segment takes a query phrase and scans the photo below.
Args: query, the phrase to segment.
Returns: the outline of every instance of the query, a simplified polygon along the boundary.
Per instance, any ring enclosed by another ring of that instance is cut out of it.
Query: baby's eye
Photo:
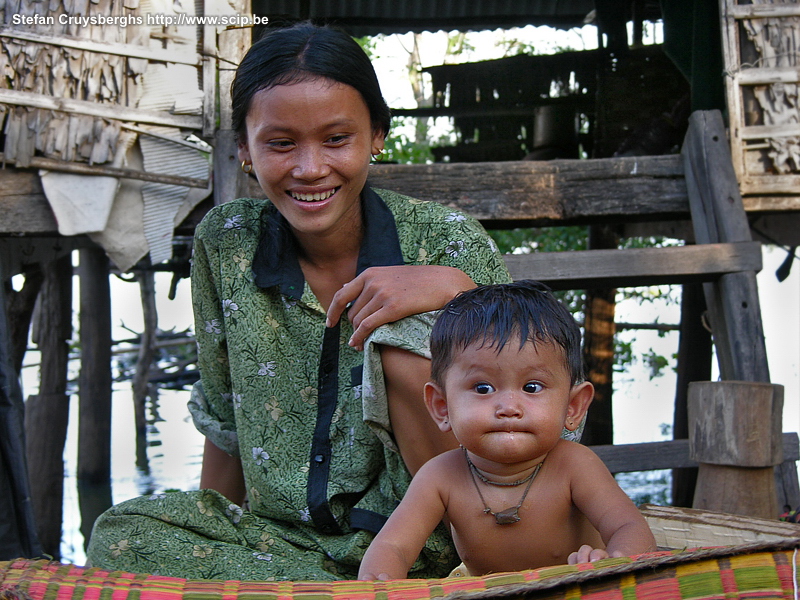
[[[527,393],[536,393],[542,391],[543,387],[541,383],[537,382],[528,382],[523,386],[523,390]]]
[[[494,387],[488,383],[483,382],[475,384],[474,389],[478,394],[488,394],[494,391]]]

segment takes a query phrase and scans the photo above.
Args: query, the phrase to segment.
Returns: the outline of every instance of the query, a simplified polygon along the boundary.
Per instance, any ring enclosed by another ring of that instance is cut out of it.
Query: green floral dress
[[[241,458],[248,496],[247,511],[212,490],[161,494],[129,500],[109,509],[96,522],[87,554],[93,567],[194,578],[257,579],[354,579],[365,549],[406,490],[410,477],[393,443],[376,343],[393,344],[426,356],[431,317],[423,314],[377,329],[362,354],[346,345],[353,329],[345,317],[337,327],[325,328],[325,313],[302,276],[293,239],[282,217],[267,200],[241,199],[215,207],[197,228],[192,271],[192,286],[201,379],[191,394],[190,408],[197,427],[218,447]],[[375,265],[449,265],[465,271],[478,285],[511,280],[498,250],[476,219],[436,203],[418,201],[392,192],[368,189],[361,195],[366,237],[359,256],[358,272]],[[431,537],[410,574],[415,577],[444,577],[459,560],[446,531],[441,526]]]

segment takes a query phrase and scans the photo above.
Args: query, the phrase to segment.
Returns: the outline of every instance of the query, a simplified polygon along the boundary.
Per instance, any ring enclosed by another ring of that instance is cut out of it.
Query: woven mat
[[[59,600],[171,600],[176,599],[211,600],[424,600],[435,598],[450,600],[492,600],[526,598],[614,600],[641,599],[694,599],[698,600],[743,598],[764,599],[797,599],[798,539],[694,550],[649,553],[635,558],[610,559],[587,565],[548,567],[534,570],[485,576],[426,580],[401,580],[386,582],[341,581],[333,582],[273,582],[193,580],[100,570],[44,561],[18,560],[0,563],[0,600],[34,599]]]

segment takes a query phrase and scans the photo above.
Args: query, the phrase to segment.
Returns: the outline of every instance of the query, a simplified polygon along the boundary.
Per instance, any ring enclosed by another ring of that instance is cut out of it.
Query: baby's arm
[[[406,578],[409,570],[416,560],[426,541],[444,515],[446,508],[439,485],[448,479],[437,466],[439,456],[429,461],[416,473],[403,499],[372,542],[366,552],[359,569],[358,579],[376,580],[401,579]]]
[[[569,556],[569,564],[594,561],[602,558],[630,556],[656,550],[656,544],[647,522],[633,503],[628,497],[596,454],[584,446],[575,445],[569,464],[574,468],[571,473],[571,487],[573,502],[599,532],[606,546],[605,550],[595,548],[585,545]]]

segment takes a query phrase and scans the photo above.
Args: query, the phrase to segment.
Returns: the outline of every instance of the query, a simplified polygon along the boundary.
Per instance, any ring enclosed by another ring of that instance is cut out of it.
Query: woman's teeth
[[[326,199],[332,196],[336,192],[336,188],[325,192],[310,194],[303,194],[294,192],[290,192],[290,194],[294,199],[305,202],[312,202],[321,201]]]

